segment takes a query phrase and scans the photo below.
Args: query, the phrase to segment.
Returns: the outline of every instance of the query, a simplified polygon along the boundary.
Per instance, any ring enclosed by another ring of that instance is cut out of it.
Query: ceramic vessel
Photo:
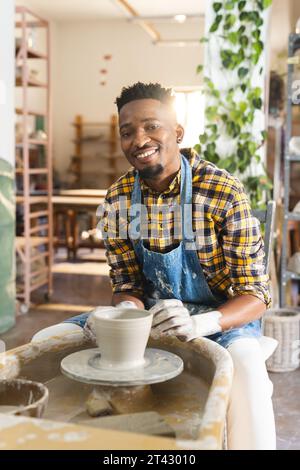
[[[103,368],[113,368],[116,370],[130,369],[143,366],[145,360],[144,355],[151,329],[152,321],[152,313],[145,310],[125,308],[104,308],[93,313],[94,327],[98,345],[101,356],[98,363],[98,367]]]
[[[18,416],[27,416],[41,418],[46,408],[48,401],[48,390],[46,386],[41,383],[20,379],[15,379],[11,380],[4,380],[0,382],[0,413],[6,413]]]

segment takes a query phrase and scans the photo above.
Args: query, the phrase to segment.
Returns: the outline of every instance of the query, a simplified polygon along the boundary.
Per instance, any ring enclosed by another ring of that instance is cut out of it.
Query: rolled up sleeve
[[[142,275],[138,261],[132,244],[129,238],[121,238],[119,227],[127,221],[119,222],[119,215],[116,201],[112,203],[105,199],[99,224],[102,234],[106,250],[106,257],[110,269],[109,273],[111,281],[113,293],[132,293],[143,294],[143,286]],[[111,222],[115,219],[115,223]]]

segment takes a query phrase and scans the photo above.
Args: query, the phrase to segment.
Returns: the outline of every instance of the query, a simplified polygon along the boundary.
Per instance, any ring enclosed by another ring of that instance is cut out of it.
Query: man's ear
[[[177,124],[176,127],[176,133],[177,143],[178,143],[182,142],[184,135],[184,128],[179,124]]]

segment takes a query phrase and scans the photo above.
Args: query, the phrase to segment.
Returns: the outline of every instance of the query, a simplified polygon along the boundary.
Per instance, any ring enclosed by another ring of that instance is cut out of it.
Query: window
[[[199,134],[203,133],[204,129],[204,93],[200,90],[178,90],[177,92],[175,87],[175,106],[178,122],[184,127],[185,131],[184,138],[182,142],[182,147],[192,147],[199,142]]]

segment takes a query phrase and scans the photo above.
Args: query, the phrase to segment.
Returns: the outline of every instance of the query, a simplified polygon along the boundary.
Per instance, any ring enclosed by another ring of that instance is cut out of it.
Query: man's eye
[[[157,124],[151,124],[153,125],[149,125],[148,128],[150,130],[155,130],[159,128],[159,125]]]
[[[128,133],[123,133],[121,134],[121,138],[128,138],[130,134],[127,132]]]

